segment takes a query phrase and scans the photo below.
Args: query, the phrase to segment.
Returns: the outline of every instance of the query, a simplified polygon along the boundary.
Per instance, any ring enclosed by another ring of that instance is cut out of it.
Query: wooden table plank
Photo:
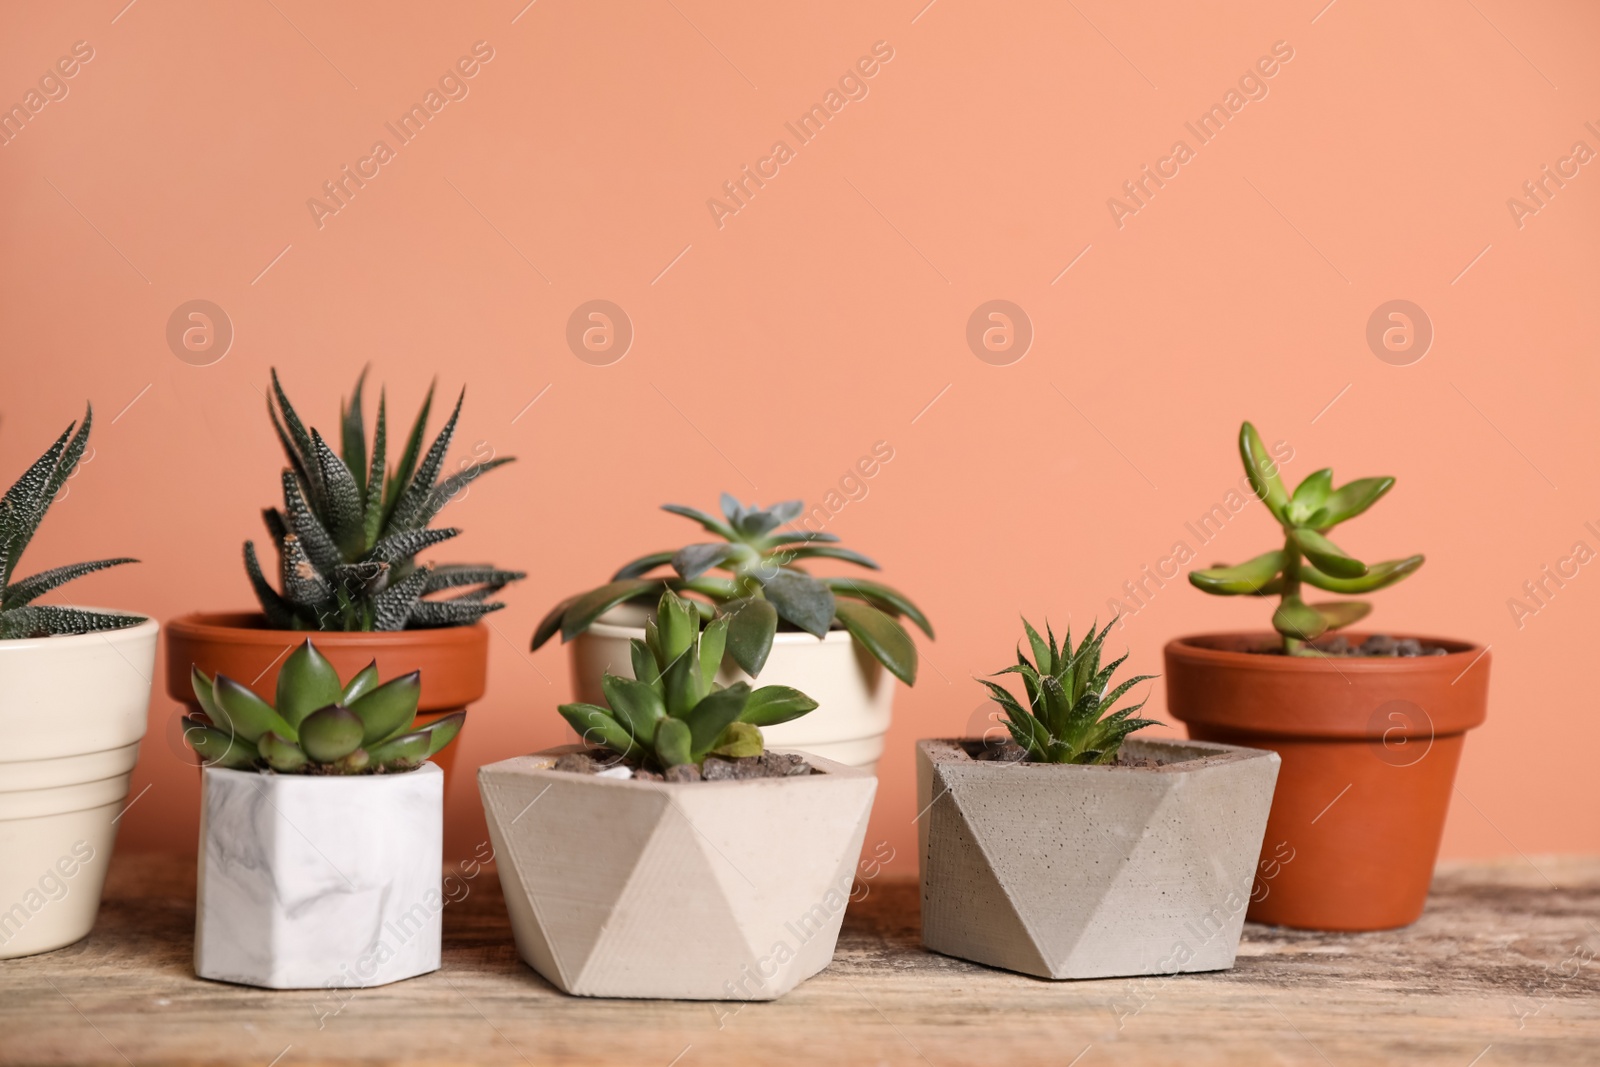
[[[338,1000],[325,993],[264,991],[197,980],[191,972],[194,866],[156,856],[125,855],[114,861],[97,930],[86,940],[58,952],[0,963],[0,1064],[225,1064],[394,1063],[707,1065],[760,1063],[897,1064],[1277,1064],[1597,1064],[1600,1056],[1600,858],[1563,858],[1443,867],[1424,918],[1406,931],[1330,936],[1247,925],[1238,965],[1231,973],[1052,984],[927,953],[919,944],[916,884],[882,878],[849,910],[834,965],[782,1000],[765,1004],[598,1001],[560,995],[516,958],[493,870],[461,883],[445,913],[444,968],[433,974]]]

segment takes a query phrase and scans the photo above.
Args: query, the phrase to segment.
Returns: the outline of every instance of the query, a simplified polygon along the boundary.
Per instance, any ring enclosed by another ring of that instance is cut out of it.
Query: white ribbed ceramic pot
[[[96,633],[0,641],[0,769],[0,958],[11,958],[60,948],[87,936],[95,922],[104,878],[141,738],[144,734],[159,625],[149,620],[131,628]]]
[[[818,708],[801,718],[761,730],[770,746],[803,751],[875,773],[890,723],[896,679],[844,630],[833,630],[822,639],[800,632],[778,632],[759,679],[752,679],[727,657],[716,679],[724,685],[743,680],[755,686],[782,684],[802,691],[818,702]],[[633,678],[629,640],[645,638],[644,622],[649,613],[634,605],[624,605],[607,613],[571,642],[571,659],[576,700],[605,706],[600,680],[605,672]]]

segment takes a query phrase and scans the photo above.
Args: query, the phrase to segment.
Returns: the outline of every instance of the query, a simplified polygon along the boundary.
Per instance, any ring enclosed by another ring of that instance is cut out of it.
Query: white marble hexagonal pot
[[[532,968],[564,992],[587,996],[719,1000],[771,1000],[823,969],[832,958],[877,784],[872,774],[808,754],[808,761],[821,773],[783,778],[681,783],[623,780],[551,770],[563,748],[483,766],[478,775],[500,877],[519,953]]]
[[[200,977],[276,989],[373,987],[436,970],[441,963],[442,771],[429,762],[411,772],[327,777],[204,768],[194,970]]]
[[[1234,961],[1280,763],[1277,753],[1199,741],[1175,742],[1129,738],[1121,748],[1126,757],[1168,760],[1159,768],[991,762],[974,759],[959,740],[923,740],[917,746],[923,942],[934,951],[1053,980],[1145,975],[1228,969]]]

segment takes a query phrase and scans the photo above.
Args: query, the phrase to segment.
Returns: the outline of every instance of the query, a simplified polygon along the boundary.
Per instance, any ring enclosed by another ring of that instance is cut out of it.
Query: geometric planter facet
[[[412,772],[356,775],[282,774],[204,767],[194,968],[199,977],[275,989],[373,987],[436,970],[440,966],[442,894],[442,771],[428,762]]]
[[[676,783],[611,778],[552,770],[556,757],[579,748],[570,746],[483,766],[478,774],[498,870],[519,953],[534,970],[568,994],[609,997],[770,1001],[830,963],[865,833],[877,780],[868,772],[809,755],[815,773],[782,778]]]
[[[917,744],[923,943],[934,951],[1044,978],[1075,979],[1217,970],[1231,968],[1250,897],[1280,759],[1271,752],[1210,743],[1144,740],[1133,736],[1121,744],[1124,757],[1166,760],[1166,766],[1147,768],[974,760],[961,740],[922,740]]]

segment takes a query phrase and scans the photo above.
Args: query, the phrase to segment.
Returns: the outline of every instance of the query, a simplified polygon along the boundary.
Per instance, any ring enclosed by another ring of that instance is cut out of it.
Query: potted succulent
[[[1274,880],[1271,893],[1250,908],[1251,920],[1313,929],[1368,930],[1405,926],[1422,914],[1465,734],[1486,718],[1489,670],[1488,650],[1471,642],[1422,636],[1339,633],[1371,611],[1362,600],[1305,601],[1310,588],[1346,596],[1371,592],[1402,580],[1423,565],[1421,554],[1367,565],[1335,545],[1327,536],[1334,527],[1365,512],[1393,487],[1394,478],[1360,478],[1335,489],[1328,468],[1309,474],[1290,494],[1250,423],[1241,428],[1240,452],[1253,489],[1282,529],[1284,545],[1241,564],[1191,572],[1190,582],[1209,594],[1278,597],[1270,633],[1225,633],[1183,637],[1165,646],[1169,709],[1194,738],[1272,748],[1285,765],[1265,838],[1273,848],[1285,842],[1295,857]]]
[[[383,683],[375,660],[346,682],[308,637],[286,660],[278,673],[273,704],[223,673],[210,678],[195,666],[186,674],[200,712],[184,718],[185,737],[203,762],[195,953],[195,971],[200,977],[275,989],[378,986],[438,969],[441,949],[442,771],[427,761],[455,739],[465,716],[461,711],[418,728],[415,721],[422,681],[416,670]]]
[[[1021,675],[1026,702],[995,681],[983,681],[1002,710],[1011,740],[922,740],[917,751],[923,942],[935,951],[1052,980],[1224,970],[1233,965],[1280,760],[1269,752],[1218,744],[1148,740],[1128,735],[1155,723],[1135,717],[1142,703],[1116,707],[1143,675],[1107,689],[1126,656],[1101,666],[1101,647],[1112,624],[1087,634],[1075,649],[1069,632],[1059,647],[1048,625],[1045,639],[1024,622],[1033,660],[1018,647],[1018,664],[1001,672]]]
[[[142,616],[69,605],[39,603],[37,599],[75,578],[134,560],[119,558],[60,566],[17,579],[18,563],[51,505],[76,470],[89,441],[92,407],[80,426],[70,426],[0,499],[0,727],[7,741],[0,756],[0,959],[57,949],[87,936],[96,919],[102,886],[145,724],[159,624]]]
[[[519,955],[565,993],[594,996],[727,1000],[773,1000],[826,966],[831,959],[867,824],[877,780],[870,773],[813,755],[765,749],[761,729],[806,715],[817,703],[793,688],[716,682],[732,621],[721,617],[700,630],[701,615],[688,600],[668,589],[629,652],[634,678],[610,672],[601,682],[608,705],[568,704],[559,709],[585,742],[481,767],[478,779]]]
[[[561,600],[539,624],[531,645],[536,650],[558,633],[572,645],[572,668],[578,700],[593,703],[601,699],[600,680],[607,671],[626,677],[631,670],[630,644],[643,638],[650,607],[667,588],[686,596],[703,618],[728,619],[727,660],[716,676],[723,685],[760,678],[805,690],[816,698],[820,710],[804,719],[780,726],[768,739],[854,766],[876,767],[890,721],[895,679],[914,685],[918,666],[917,648],[899,619],[907,618],[932,639],[934,629],[912,600],[885,584],[856,577],[811,577],[801,563],[812,559],[837,560],[876,570],[878,563],[837,543],[837,536],[790,525],[804,512],[802,501],[788,501],[764,509],[721,495],[722,519],[683,505],[663,504],[663,510],[691,519],[720,540],[647,554],[621,567],[607,585]]]
[[[427,719],[453,713],[481,697],[486,685],[488,631],[479,620],[503,605],[488,598],[524,573],[483,565],[418,563],[417,554],[460,533],[459,529],[429,527],[441,509],[482,475],[513,460],[499,456],[440,477],[465,393],[427,450],[422,447],[434,391],[430,389],[396,460],[389,455],[385,398],[380,395],[372,438],[367,439],[363,407],[364,370],[347,405],[342,402],[338,455],[315,428],[306,428],[273,371],[269,415],[290,464],[282,471],[283,508],[267,508],[262,514],[278,555],[277,588],[264,575],[253,541],[244,543],[245,569],[261,611],[190,614],[170,623],[166,653],[168,693],[194,712],[200,708],[189,686],[190,666],[242,679],[264,697],[274,692],[282,659],[307,631],[317,631],[319,650],[346,675],[374,658],[385,675],[419,668],[427,681],[418,706]]]

